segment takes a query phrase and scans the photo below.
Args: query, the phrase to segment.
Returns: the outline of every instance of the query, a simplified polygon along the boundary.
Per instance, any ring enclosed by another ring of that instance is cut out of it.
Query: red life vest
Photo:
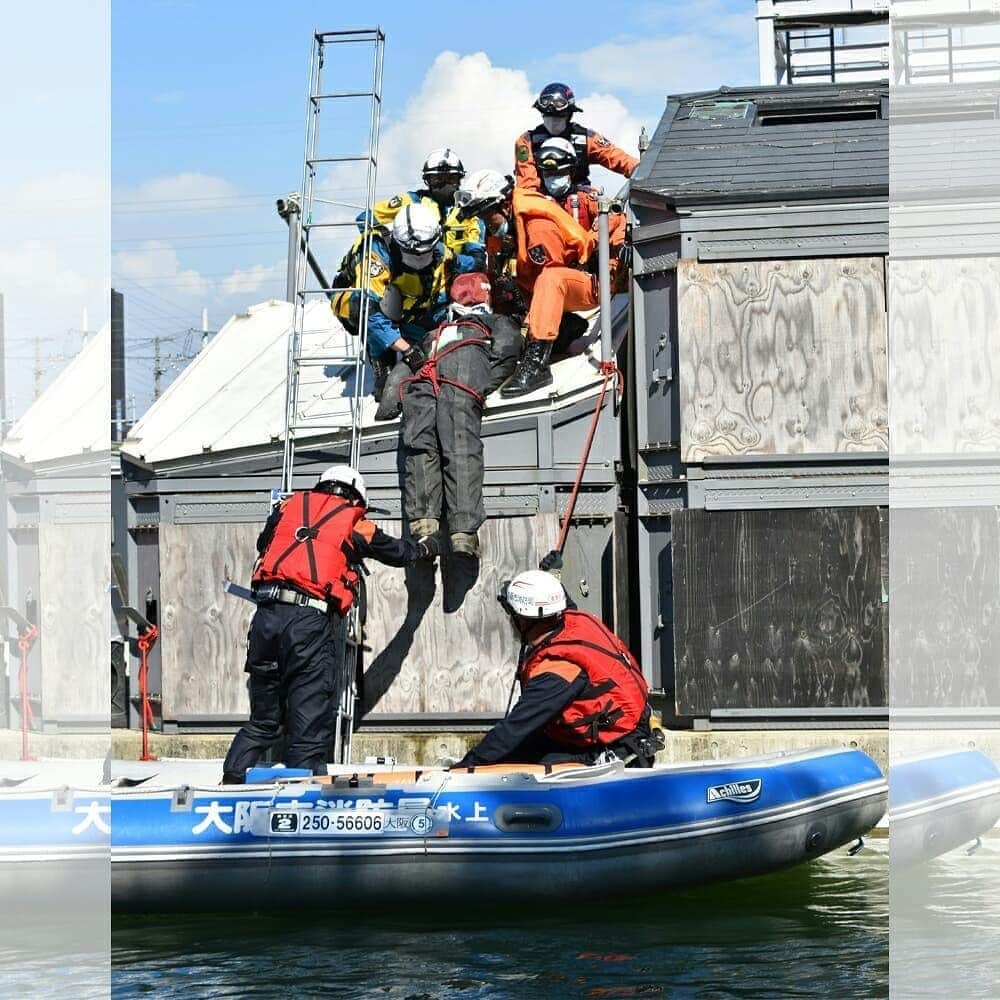
[[[565,660],[579,667],[587,675],[588,685],[578,698],[571,702],[545,728],[545,733],[552,739],[571,746],[589,748],[600,745],[608,745],[631,733],[639,723],[647,704],[648,686],[637,663],[625,645],[595,616],[582,611],[565,610],[561,628],[531,650],[518,673],[523,686],[535,673],[544,672],[545,659]]]
[[[334,609],[344,615],[356,597],[358,571],[350,564],[351,538],[355,526],[364,516],[364,509],[336,495],[313,491],[294,492],[286,501],[270,542],[258,561],[253,578],[253,584],[286,582],[306,593],[329,602]]]

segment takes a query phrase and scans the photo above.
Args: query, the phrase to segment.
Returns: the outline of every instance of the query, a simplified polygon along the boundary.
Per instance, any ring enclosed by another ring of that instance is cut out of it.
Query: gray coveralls
[[[523,344],[518,326],[507,317],[485,314],[454,321],[460,335],[449,341],[450,329],[445,327],[437,347],[436,382],[428,376],[404,383],[402,403],[402,441],[404,457],[403,503],[408,519],[440,518],[446,509],[450,532],[475,533],[486,519],[483,497],[484,466],[481,433],[483,401],[513,373]],[[485,338],[480,323],[493,334],[489,345],[470,344],[449,351],[454,343]],[[423,346],[429,358],[434,353],[437,330],[426,338]],[[469,387],[472,393],[453,383]]]

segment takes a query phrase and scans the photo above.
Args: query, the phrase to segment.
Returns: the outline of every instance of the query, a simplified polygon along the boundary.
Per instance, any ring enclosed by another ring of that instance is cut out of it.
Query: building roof
[[[631,181],[632,197],[680,206],[770,202],[789,199],[800,201],[887,197],[889,182],[888,84],[832,85],[727,88],[670,97],[661,122]]]
[[[14,425],[2,444],[3,455],[22,465],[54,470],[64,465],[78,467],[81,459],[110,453],[110,324],[105,324],[82,348]]]
[[[284,434],[285,390],[288,340],[292,321],[292,305],[274,300],[253,306],[229,320],[132,429],[121,448],[122,456],[133,464],[165,474],[204,463],[218,467],[269,454],[279,454]],[[308,437],[315,444],[342,439],[350,424],[354,374],[344,366],[304,368],[299,387],[300,412],[316,423],[316,434]],[[599,343],[554,365],[555,385],[511,402],[494,395],[487,401],[487,419],[520,416],[565,404],[567,400],[593,396],[599,389],[600,377],[593,360],[600,350]],[[312,300],[306,308],[303,355],[328,356],[348,354],[349,336],[323,300]],[[398,421],[375,423],[370,381],[361,407],[366,439],[397,435]],[[597,334],[597,311],[590,316],[592,337]]]

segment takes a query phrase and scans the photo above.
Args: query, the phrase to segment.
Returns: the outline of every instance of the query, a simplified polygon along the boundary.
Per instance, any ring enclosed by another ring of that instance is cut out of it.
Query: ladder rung
[[[297,295],[322,294],[330,295],[342,292],[361,292],[365,290],[360,287],[354,286],[345,286],[343,287],[330,288],[302,289],[298,290]]]
[[[350,429],[351,424],[337,423],[339,424],[324,424],[296,423],[289,426],[290,431],[293,437],[297,431],[341,431]]]
[[[317,223],[302,223],[302,229],[305,230],[328,228],[357,227],[356,219],[348,221],[331,222]]]
[[[307,158],[306,163],[310,165],[321,163],[338,163],[374,161],[371,156],[360,155],[362,156],[317,157],[315,158]]]
[[[356,358],[345,356],[307,355],[301,355],[294,358],[296,363],[302,365],[312,365],[328,367],[349,365],[354,366]]]
[[[309,97],[312,102],[323,100],[370,97],[380,102],[380,96],[372,91],[354,91],[350,92],[345,92],[314,94]]]

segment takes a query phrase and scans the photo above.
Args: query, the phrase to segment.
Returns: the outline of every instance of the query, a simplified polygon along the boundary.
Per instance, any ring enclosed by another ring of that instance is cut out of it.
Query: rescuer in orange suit
[[[399,567],[439,555],[432,543],[391,537],[366,518],[367,495],[363,477],[352,467],[340,464],[325,471],[311,490],[295,492],[273,510],[257,541],[258,556],[251,586],[258,607],[250,625],[246,671],[249,675],[251,717],[234,738],[222,768],[224,784],[244,783],[247,769],[287,731],[284,764],[324,775],[333,729],[339,619],[346,615],[358,593],[364,557]]]
[[[541,125],[522,134],[515,142],[515,178],[517,187],[537,191],[542,189],[542,182],[536,165],[540,148],[545,141],[551,138],[565,138],[575,150],[573,181],[578,184],[590,184],[589,170],[590,164],[597,164],[625,177],[630,177],[640,161],[612,143],[601,134],[571,121],[572,115],[583,110],[576,105],[573,90],[565,84],[554,82],[544,88],[533,105],[542,115]]]
[[[524,572],[502,586],[499,599],[522,643],[516,676],[521,692],[517,703],[453,769],[496,763],[591,763],[608,751],[637,767],[651,767],[656,750],[662,747],[659,734],[651,731],[647,684],[637,663],[622,641],[594,615],[570,607],[564,588],[555,577],[540,569]],[[541,563],[556,570],[562,559],[554,550]]]
[[[456,203],[462,213],[478,215],[485,222],[488,246],[491,237],[513,235],[517,283],[529,305],[527,316],[527,343],[516,372],[500,392],[503,398],[516,398],[552,384],[549,361],[564,313],[595,308],[599,303],[597,272],[597,232],[575,220],[555,197],[514,187],[511,179],[491,170],[482,170],[466,176],[456,195]],[[545,181],[549,172],[566,172],[567,181],[572,167],[566,164],[564,156],[550,158],[548,145],[539,163]],[[620,216],[615,238],[620,246],[624,236],[624,218]]]

